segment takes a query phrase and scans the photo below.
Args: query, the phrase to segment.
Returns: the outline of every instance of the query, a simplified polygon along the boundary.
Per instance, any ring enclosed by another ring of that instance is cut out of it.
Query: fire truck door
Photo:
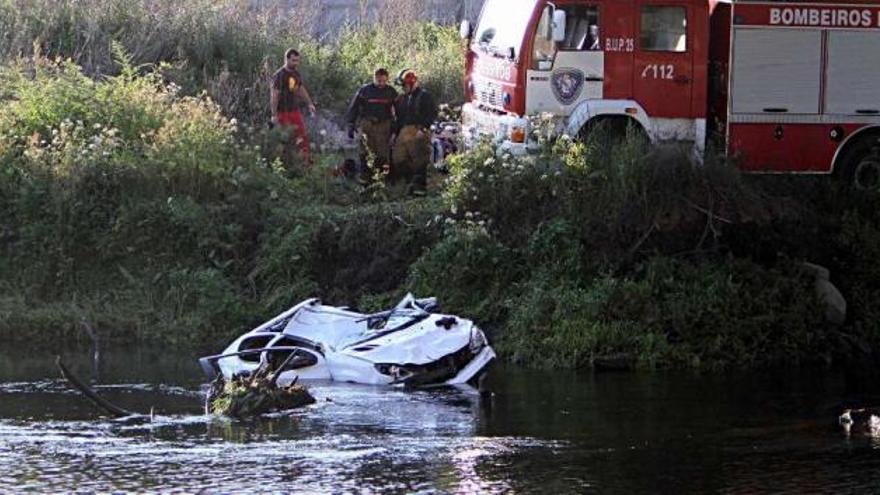
[[[635,98],[651,117],[678,118],[690,118],[692,113],[694,32],[692,27],[694,12],[691,2],[679,0],[644,0],[637,3],[639,9],[637,13],[638,32],[633,75],[634,81],[633,87]]]
[[[550,8],[545,9],[534,37],[530,69],[527,73],[526,112],[531,115],[547,112],[568,117],[580,102],[587,99],[602,98],[604,75],[604,53],[602,49],[598,7],[580,3],[567,5],[562,4],[557,7],[566,11],[566,37],[564,41],[557,43],[545,37],[552,14]]]

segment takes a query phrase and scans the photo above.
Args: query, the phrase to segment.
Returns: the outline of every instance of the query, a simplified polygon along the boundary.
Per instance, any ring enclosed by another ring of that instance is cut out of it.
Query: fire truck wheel
[[[860,162],[855,168],[852,179],[853,186],[858,190],[867,191],[880,191],[880,157],[873,154]]]
[[[850,144],[840,157],[835,167],[835,174],[855,189],[860,190],[880,190],[880,133],[871,133]]]
[[[592,142],[602,147],[614,148],[628,142],[636,146],[646,146],[650,141],[644,129],[634,120],[628,117],[599,117],[587,123],[580,132],[578,137],[581,142],[586,143]]]

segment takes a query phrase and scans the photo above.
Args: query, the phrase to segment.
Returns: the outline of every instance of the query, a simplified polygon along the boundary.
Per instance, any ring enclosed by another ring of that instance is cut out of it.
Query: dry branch
[[[140,416],[139,414],[131,412],[116,405],[99,396],[93,389],[84,383],[77,377],[69,371],[62,361],[60,356],[56,356],[56,365],[61,373],[62,377],[66,379],[72,386],[78,390],[95,405],[99,408],[118,418]]]

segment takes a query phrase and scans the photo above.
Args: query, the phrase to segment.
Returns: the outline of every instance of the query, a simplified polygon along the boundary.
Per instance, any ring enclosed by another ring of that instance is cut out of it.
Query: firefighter
[[[347,111],[346,119],[349,125],[348,135],[350,139],[354,139],[358,128],[360,129],[361,163],[359,174],[359,181],[368,182],[373,175],[373,167],[379,170],[390,169],[390,141],[393,124],[393,107],[398,92],[388,84],[389,74],[385,68],[378,68],[374,74],[374,82],[360,88],[352,100]],[[373,163],[369,162],[370,154],[374,159]]]
[[[316,108],[298,70],[301,57],[298,51],[292,48],[285,52],[285,64],[272,77],[270,92],[270,107],[273,126],[280,126],[285,132],[289,132],[290,139],[294,145],[298,145],[304,162],[307,166],[311,166],[310,145],[307,131],[301,110],[303,106],[307,107],[311,116],[315,116]]]
[[[394,145],[392,155],[394,173],[408,182],[408,194],[424,196],[427,188],[427,169],[433,154],[430,129],[438,114],[438,108],[432,96],[420,87],[418,76],[414,70],[406,69],[397,76],[404,89],[404,94],[398,97],[395,103],[396,118],[393,139]]]

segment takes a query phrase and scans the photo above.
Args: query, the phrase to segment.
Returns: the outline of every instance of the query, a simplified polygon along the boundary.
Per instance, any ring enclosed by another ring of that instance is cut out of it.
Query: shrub
[[[834,240],[834,245],[838,247],[834,254],[838,262],[838,271],[834,273],[834,280],[840,287],[847,299],[850,318],[856,334],[866,337],[875,349],[880,345],[880,293],[880,239],[880,225],[875,210],[868,216],[852,210],[842,215],[839,235]]]
[[[663,258],[654,258],[641,265],[636,272],[625,278],[603,275],[592,280],[559,282],[556,278],[538,277],[523,284],[522,297],[511,300],[511,321],[500,336],[499,349],[516,361],[551,367],[578,367],[591,365],[595,358],[626,354],[643,367],[702,367],[715,368],[796,365],[806,362],[821,362],[830,357],[821,322],[821,311],[813,293],[810,277],[792,265],[768,270],[744,261],[689,263]]]
[[[527,238],[543,224],[563,215],[576,230],[570,233],[584,242],[588,249],[605,258],[604,263],[616,265],[657,249],[668,252],[716,248],[727,224],[734,223],[751,211],[763,208],[764,199],[760,192],[743,183],[731,165],[713,156],[703,165],[693,162],[682,150],[645,148],[638,138],[616,144],[610,151],[588,143],[575,142],[564,136],[556,140],[544,140],[540,153],[523,157],[500,154],[490,143],[484,143],[473,152],[453,158],[444,197],[453,216],[478,215],[487,222],[494,234],[508,243]]]
[[[488,235],[485,230],[469,225],[450,227],[443,239],[427,251],[412,265],[406,286],[409,291],[420,296],[437,296],[445,312],[465,315],[480,322],[501,322],[503,315],[502,303],[507,296],[511,283],[517,279],[518,265],[515,253]]]

